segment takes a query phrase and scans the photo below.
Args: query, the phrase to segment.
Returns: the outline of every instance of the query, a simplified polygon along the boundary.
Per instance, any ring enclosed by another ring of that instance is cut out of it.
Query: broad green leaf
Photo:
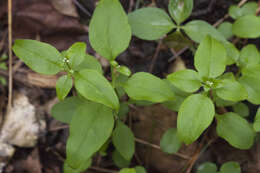
[[[163,152],[170,154],[177,153],[180,148],[182,144],[182,142],[178,139],[177,134],[177,130],[173,128],[171,128],[166,131],[162,137],[160,142],[160,146]]]
[[[131,37],[131,29],[128,23],[128,19],[126,14],[119,1],[117,0],[100,0],[95,10],[90,23],[89,28],[89,38],[91,45],[95,51],[105,58],[109,60],[113,60],[128,47]]]
[[[198,173],[217,173],[217,167],[214,163],[208,162],[202,164],[198,167],[197,172]]]
[[[118,173],[136,173],[136,170],[133,168],[125,168],[119,171],[121,172]]]
[[[247,105],[244,103],[240,102],[232,106],[235,113],[236,113],[243,117],[248,117],[249,115],[249,109]]]
[[[80,65],[75,68],[76,71],[80,71],[84,69],[92,69],[97,71],[101,74],[103,74],[102,66],[101,65],[98,60],[94,57],[90,55],[86,54],[85,55],[83,62]]]
[[[116,150],[115,150],[112,155],[112,158],[116,166],[120,168],[125,168],[129,166],[131,162],[131,160],[127,160]]]
[[[232,24],[229,22],[223,22],[223,23],[219,25],[217,29],[226,39],[230,39],[233,35],[232,30]]]
[[[64,163],[64,173],[77,173],[81,172],[85,170],[91,166],[92,161],[93,160],[89,159],[84,163],[82,163],[80,167],[78,169],[74,169],[70,167],[67,163]]]
[[[219,76],[225,71],[226,63],[226,57],[227,55],[225,47],[220,42],[209,36],[206,36],[205,38],[200,44],[195,54],[194,64],[201,77],[215,78]]]
[[[137,166],[135,167],[136,173],[146,173],[146,171],[144,167],[140,166]]]
[[[179,89],[184,91],[187,92],[194,92],[198,90],[201,86],[201,82],[200,82],[198,73],[196,71],[188,69],[184,70],[183,70],[175,72],[167,76],[167,80],[168,80]]]
[[[41,42],[34,40],[15,40],[15,43],[13,47],[13,50],[17,57],[19,58],[28,66],[34,71],[39,73],[48,75],[52,75],[57,73],[63,69],[62,61],[62,57],[58,50],[52,46],[46,43]]]
[[[221,41],[222,42],[227,42],[224,36],[215,28],[208,23],[204,21],[200,20],[192,20],[192,21],[183,26],[182,28],[189,37],[194,41],[198,43],[199,43],[204,40],[204,38],[208,35],[209,35],[217,40]]]
[[[67,140],[66,153],[67,157],[66,162],[72,169],[77,169],[91,157],[94,153],[98,151],[111,135],[114,125],[114,119],[112,109],[109,108],[101,104],[89,101],[85,101],[85,103],[79,106],[75,112],[75,116],[73,116],[70,125],[70,135],[68,141]]]
[[[174,98],[174,94],[171,89],[169,85],[166,82],[159,78],[151,74],[143,72],[138,72],[140,73],[136,73],[124,84],[124,88],[129,97],[135,100],[142,100],[154,102],[163,102],[169,100],[173,100]]]
[[[64,123],[70,123],[73,116],[74,115],[77,108],[79,106],[82,104],[84,104],[84,100],[74,96],[73,97],[69,97],[62,101],[61,101],[53,106],[51,110],[51,114],[55,119],[60,121]]]
[[[87,99],[88,99],[95,102],[104,104],[105,105],[114,109],[118,110],[119,106],[119,102],[116,94],[110,83],[101,74],[95,70],[87,69],[81,71],[74,74],[75,80],[75,86],[78,92]]]
[[[260,29],[259,31],[260,25],[260,18],[259,16],[251,15],[248,15],[244,16],[235,21],[235,22],[232,27],[233,34],[239,37],[244,38],[256,38],[260,37]]]
[[[255,2],[249,2],[247,3],[241,7],[239,7],[236,5],[234,5],[230,6],[229,10],[229,14],[233,19],[237,19],[243,16],[248,15],[255,15],[256,13],[257,7],[258,9],[258,4]]]
[[[176,23],[179,25],[187,19],[191,14],[193,7],[193,0],[170,0],[169,2],[168,9],[170,14]]]
[[[220,171],[220,173],[241,173],[240,165],[236,162],[230,161],[231,162],[227,162],[221,166]]]
[[[73,85],[73,82],[71,76],[65,75],[62,76],[57,80],[56,85],[56,89],[57,97],[60,99],[58,100],[62,100],[67,96],[71,89]]]
[[[231,145],[234,147],[241,149],[248,149],[253,145],[255,136],[255,131],[254,133],[253,129],[249,123],[243,118],[235,113],[231,112],[216,116],[217,120],[217,126],[216,130],[218,135],[223,138]]]
[[[132,157],[135,151],[135,142],[134,135],[130,128],[120,121],[118,121],[116,125],[116,127],[113,133],[113,135],[112,140],[115,147],[118,152],[127,160],[131,160]]]
[[[226,65],[231,65],[237,62],[239,58],[240,54],[239,50],[232,44],[232,43],[228,42],[224,44],[225,49],[226,47],[227,52],[227,56],[226,61],[227,59]]]
[[[260,62],[260,54],[256,46],[252,44],[249,44],[243,48],[240,53],[239,61],[239,65],[243,67],[247,67],[259,64]]]
[[[209,125],[210,125],[213,120],[215,112],[214,104],[212,102],[209,98],[203,95],[199,94],[194,94],[185,99],[185,100],[182,104],[178,113],[177,125],[178,135],[179,136],[181,141],[185,142],[186,144],[190,144],[196,140]]]
[[[171,19],[168,15],[164,10],[157,8],[149,7],[147,8],[142,8],[137,10],[133,12],[128,15],[129,23],[131,26],[132,31],[133,35],[145,40],[156,40],[162,37],[175,28],[175,24],[173,23]]]
[[[74,69],[83,62],[84,59],[86,55],[86,44],[82,42],[76,42],[78,43],[74,43],[66,52],[66,58],[67,58],[69,62],[68,63],[70,66],[70,68]]]
[[[219,107],[234,106],[232,105],[236,104],[236,102],[232,102],[232,101],[225,100],[217,96],[216,91],[217,90],[213,90],[213,94],[214,102],[217,104],[215,105]]]
[[[260,132],[260,108],[258,108],[254,121],[253,127],[256,132]]]
[[[222,82],[219,84],[219,88],[216,89],[216,92],[217,96],[223,99],[228,101],[232,101],[234,102],[244,100],[248,98],[248,94],[246,88],[238,82],[235,80],[229,79],[225,79],[220,81]]]

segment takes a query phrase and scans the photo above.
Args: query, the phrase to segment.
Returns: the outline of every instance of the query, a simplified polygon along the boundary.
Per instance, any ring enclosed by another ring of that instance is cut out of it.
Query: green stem
[[[112,82],[111,83],[113,88],[115,88],[116,78],[116,73],[115,69],[111,64],[111,72]]]

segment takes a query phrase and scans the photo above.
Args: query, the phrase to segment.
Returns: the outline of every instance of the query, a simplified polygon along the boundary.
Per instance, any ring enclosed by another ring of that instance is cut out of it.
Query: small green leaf
[[[119,103],[118,98],[114,90],[108,81],[99,73],[96,70],[86,69],[74,74],[75,80],[75,86],[78,92],[87,99],[99,103],[101,103],[107,106],[117,110],[119,109]]]
[[[225,79],[220,81],[222,82],[219,84],[219,88],[216,89],[216,92],[217,96],[223,99],[228,101],[232,101],[234,102],[244,100],[248,98],[248,94],[246,88],[238,82],[235,80],[229,79]]]
[[[247,105],[244,103],[240,102],[232,106],[235,113],[236,113],[243,117],[248,117],[249,115],[249,109]]]
[[[255,2],[249,2],[247,3],[241,7],[241,8],[236,5],[234,5],[230,6],[229,10],[229,14],[233,19],[237,19],[243,16],[248,15],[255,15],[256,13],[257,7],[258,9],[258,4]]]
[[[140,73],[136,73],[125,83],[124,88],[129,97],[135,100],[142,100],[154,102],[163,102],[168,100],[172,100],[174,98],[174,94],[168,84],[164,81],[159,78],[148,73],[142,72],[138,72]]]
[[[198,73],[196,71],[188,69],[184,70],[183,70],[175,72],[167,76],[167,80],[168,80],[179,89],[184,91],[187,92],[194,92],[198,90],[201,86]]]
[[[197,172],[198,173],[217,173],[217,167],[214,163],[208,162],[202,164],[198,167]]]
[[[89,159],[84,163],[82,163],[80,167],[78,169],[74,169],[70,167],[67,163],[64,163],[64,173],[77,173],[81,172],[85,170],[91,166],[92,161],[93,160]]]
[[[244,47],[241,51],[239,59],[239,65],[243,67],[247,67],[259,64],[260,62],[260,54],[256,46],[252,44],[248,44],[248,45]]]
[[[117,150],[115,150],[112,155],[112,158],[116,166],[120,168],[125,168],[129,166],[131,161],[130,160],[126,160]]]
[[[214,104],[212,102],[209,98],[203,95],[199,94],[194,94],[185,99],[185,100],[182,104],[178,113],[177,126],[178,134],[180,138],[180,140],[185,142],[186,144],[190,144],[196,140],[202,133],[211,123],[213,120],[215,112]]]
[[[80,65],[75,68],[75,71],[80,71],[86,69],[92,69],[97,71],[101,74],[103,74],[102,66],[101,65],[98,60],[94,57],[90,55],[86,54],[85,55],[83,62]]]
[[[58,50],[52,46],[46,43],[41,42],[34,40],[16,40],[13,49],[14,52],[17,56],[19,58],[28,66],[34,71],[39,73],[48,75],[52,75],[57,73],[63,69],[62,62],[62,57]]]
[[[200,75],[200,76],[204,77],[213,78],[220,76],[225,70],[226,64],[226,56],[227,56],[225,47],[218,41],[213,38],[209,36],[206,36],[205,38],[200,44],[195,54],[195,58],[194,60],[195,66]]]
[[[136,170],[133,168],[125,168],[119,171],[121,172],[118,173],[136,173]]]
[[[227,162],[221,166],[220,171],[220,173],[241,173],[240,165],[236,162],[229,161],[231,162]]]
[[[180,148],[182,144],[182,142],[178,139],[177,134],[177,130],[173,128],[171,128],[166,131],[161,139],[160,144],[160,146],[163,152],[170,154],[172,154],[177,153]]]
[[[253,127],[256,132],[260,132],[260,108],[258,108],[254,121]]]
[[[57,80],[56,85],[56,89],[57,97],[60,99],[58,100],[62,100],[67,96],[71,89],[73,85],[73,82],[71,77],[67,75],[64,75],[62,76]]]
[[[260,37],[260,29],[259,31],[260,25],[260,17],[253,15],[246,15],[248,16],[244,16],[235,21],[235,23],[233,25],[232,30],[234,34],[235,35],[242,38],[256,38]]]
[[[113,114],[111,109],[101,104],[89,101],[85,101],[85,103],[77,108],[70,124],[70,135],[66,147],[66,152],[67,158],[65,162],[73,169],[77,169],[84,163],[96,152],[101,148],[103,144],[107,141],[111,134],[114,126],[114,119]]]
[[[231,44],[233,43],[228,42],[224,44],[225,49],[226,47],[227,52],[227,56],[226,61],[227,59],[226,65],[231,65],[237,62],[239,58],[240,54],[239,50],[234,46],[236,45]]]
[[[137,166],[135,167],[136,173],[146,173],[146,171],[144,167],[140,166]]]
[[[204,21],[200,20],[192,20],[192,21],[188,23],[184,26],[182,28],[189,37],[194,41],[198,43],[199,43],[204,40],[204,38],[208,35],[209,35],[219,41],[223,42],[227,42],[224,36],[215,28],[208,23]]]
[[[171,20],[171,19],[165,11],[161,9],[157,8],[147,7],[149,8],[142,8],[137,10],[133,12],[128,15],[129,23],[131,25],[132,31],[133,34],[138,37],[145,40],[156,40],[162,37],[176,27],[174,23]]]
[[[218,115],[216,116],[217,120],[217,134],[221,137],[225,139],[228,143],[234,147],[241,149],[248,149],[253,145],[255,136],[255,132],[254,132],[252,127],[251,126],[245,119],[238,115],[232,112],[230,112],[222,115]]]
[[[169,2],[168,9],[170,14],[176,23],[179,25],[187,19],[191,14],[193,7],[193,0],[170,0]]]
[[[113,133],[113,135],[112,140],[115,147],[120,154],[127,160],[131,160],[132,157],[135,151],[135,142],[134,135],[130,128],[125,125],[125,124],[120,121],[118,121],[115,129]]]
[[[224,22],[218,26],[217,30],[221,33],[222,33],[222,34],[226,39],[230,39],[233,35],[232,30],[232,24],[229,22]]]
[[[68,125],[71,121],[72,117],[74,114],[78,106],[81,106],[79,105],[84,104],[84,100],[74,96],[73,97],[69,97],[62,101],[61,101],[53,106],[51,110],[51,114],[55,119],[60,121],[64,123],[68,123]]]
[[[128,67],[124,66],[118,66],[116,69],[118,72],[126,76],[130,76],[131,75],[131,71]]]
[[[109,60],[113,60],[128,47],[131,37],[131,29],[129,23],[128,25],[128,20],[127,16],[118,0],[100,0],[95,10],[90,23],[89,28],[89,38],[91,45],[95,51],[105,58]]]
[[[173,48],[176,52],[178,52],[185,48],[186,47],[191,47],[193,46],[193,42],[188,38],[181,33],[180,31],[175,31],[177,32],[174,32],[168,35],[163,39],[163,43],[167,45],[169,48]]]
[[[83,62],[84,59],[86,55],[86,44],[82,42],[76,42],[78,43],[74,43],[66,52],[66,58],[67,58],[69,62],[70,68],[74,69]]]

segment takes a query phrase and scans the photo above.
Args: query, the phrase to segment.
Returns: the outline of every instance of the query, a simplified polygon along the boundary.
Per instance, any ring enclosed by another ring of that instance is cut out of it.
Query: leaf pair
[[[222,165],[219,172],[217,171],[217,167],[214,163],[208,162],[202,164],[198,167],[197,172],[198,173],[218,173],[216,172],[221,173],[241,173],[240,165],[236,162],[229,161],[231,162],[227,162]]]

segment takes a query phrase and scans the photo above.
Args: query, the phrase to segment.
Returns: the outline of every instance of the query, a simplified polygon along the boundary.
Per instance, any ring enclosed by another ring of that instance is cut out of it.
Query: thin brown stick
[[[12,0],[8,0],[8,42],[9,50],[8,48],[9,52],[9,82],[8,93],[9,91],[8,96],[8,112],[10,112],[12,107],[12,91],[13,85],[12,68]]]
[[[93,170],[101,172],[110,173],[118,173],[118,171],[111,170],[98,167],[92,166],[88,168],[91,170]]]
[[[149,72],[152,73],[156,60],[160,51],[161,46],[162,44],[162,40],[164,39],[160,39],[156,48],[154,55],[153,55],[151,64],[149,68]]]

